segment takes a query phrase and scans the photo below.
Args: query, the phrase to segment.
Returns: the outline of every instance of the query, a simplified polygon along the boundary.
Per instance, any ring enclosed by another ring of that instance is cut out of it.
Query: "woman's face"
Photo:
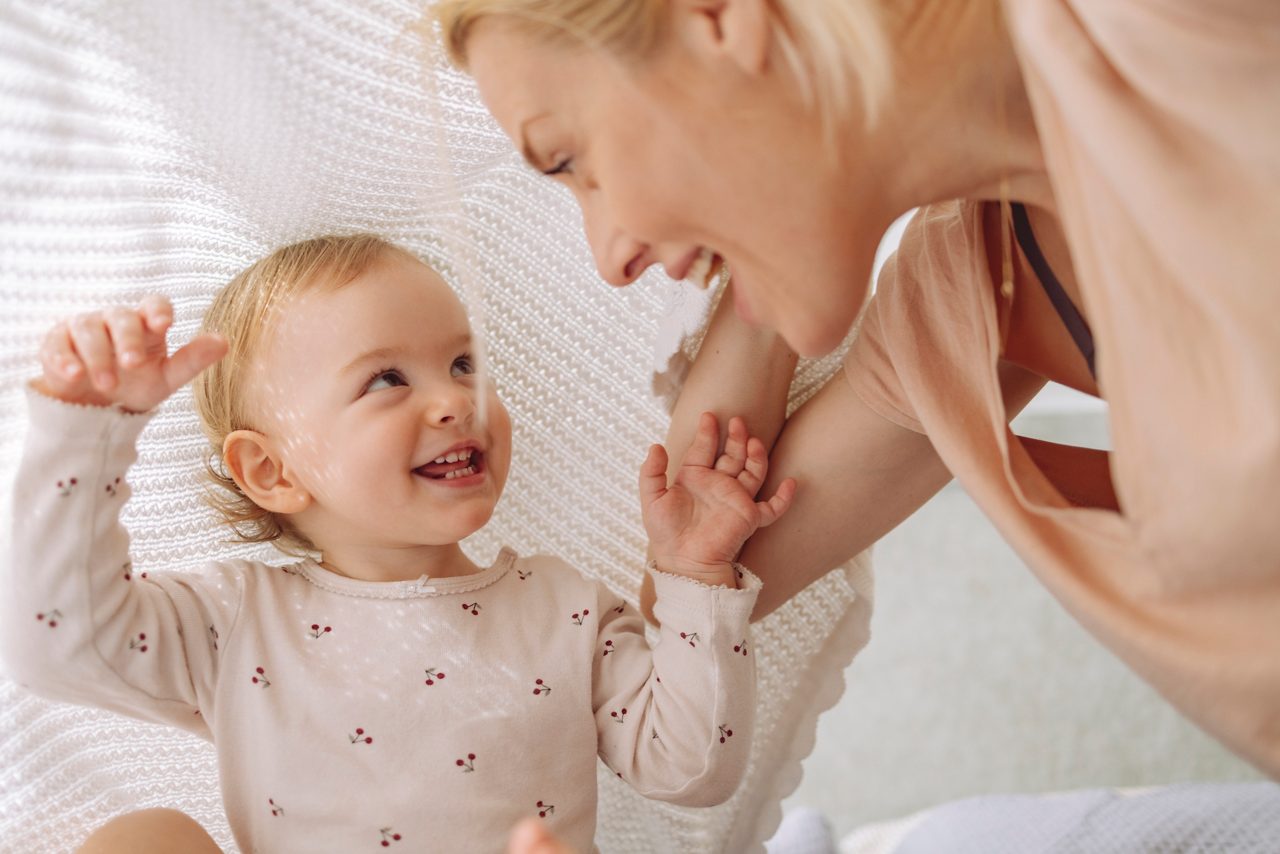
[[[851,172],[830,159],[817,118],[801,105],[766,32],[752,43],[750,29],[700,13],[676,11],[663,47],[652,57],[626,64],[600,51],[546,43],[502,18],[481,19],[467,43],[471,71],[490,112],[533,166],[572,190],[583,212],[585,231],[602,278],[617,286],[630,284],[651,264],[660,263],[671,277],[681,279],[703,247],[722,257],[732,269],[737,310],[746,320],[773,327],[802,355],[820,355],[839,345],[862,305],[880,228],[858,228],[859,200],[848,189]]]

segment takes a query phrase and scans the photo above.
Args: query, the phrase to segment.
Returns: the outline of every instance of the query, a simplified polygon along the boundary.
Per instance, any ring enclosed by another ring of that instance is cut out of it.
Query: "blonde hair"
[[[829,134],[833,132],[852,110],[855,90],[860,95],[866,124],[872,124],[889,81],[891,55],[879,0],[772,0],[769,5],[775,17],[774,31],[784,58],[799,84],[806,102],[815,108]],[[610,50],[626,60],[646,57],[661,41],[671,0],[439,0],[432,9],[446,53],[457,67],[467,68],[467,41],[473,27],[485,16],[504,16],[536,35],[555,43],[579,43]]]
[[[247,405],[247,381],[252,359],[268,331],[270,312],[298,294],[311,289],[336,289],[344,286],[373,266],[385,253],[394,252],[414,257],[404,250],[373,234],[321,236],[282,247],[243,270],[222,289],[204,316],[201,331],[221,334],[229,343],[228,355],[201,373],[193,383],[194,404],[211,447],[205,460],[207,481],[206,499],[241,542],[272,543],[284,553],[296,555],[315,550],[313,544],[284,518],[260,507],[245,495],[224,467],[223,448],[227,436],[235,430],[254,429]]]

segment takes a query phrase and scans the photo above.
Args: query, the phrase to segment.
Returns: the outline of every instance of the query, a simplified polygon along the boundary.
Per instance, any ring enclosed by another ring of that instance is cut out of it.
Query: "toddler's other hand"
[[[526,818],[519,823],[513,831],[509,839],[508,854],[574,854],[573,850],[556,838],[538,819]]]
[[[731,418],[724,453],[716,457],[719,440],[719,423],[713,413],[702,413],[696,433],[671,486],[666,485],[667,455],[662,445],[652,445],[641,470],[640,483],[642,514],[654,557],[660,569],[712,584],[733,584],[732,564],[745,541],[758,529],[773,523],[787,511],[796,491],[795,479],[787,478],[768,501],[755,501],[768,469],[768,458],[762,441],[749,435],[742,417]]]
[[[165,337],[172,322],[172,308],[167,298],[153,295],[145,298],[138,309],[114,308],[79,315],[54,327],[45,338],[40,354],[44,374],[33,383],[41,393],[67,402],[100,406],[117,405],[130,412],[144,412],[152,409],[225,354],[228,346],[224,339],[214,334],[202,334],[169,356]]]

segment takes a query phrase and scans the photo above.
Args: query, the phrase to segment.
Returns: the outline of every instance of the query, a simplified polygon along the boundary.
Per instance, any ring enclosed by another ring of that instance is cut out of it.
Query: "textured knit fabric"
[[[1076,618],[1188,716],[1273,776],[1280,776],[1280,366],[1280,63],[1280,6],[1272,2],[1140,2],[1019,0],[1006,6],[1089,323],[1096,339],[1099,390],[1109,403],[1113,451],[1109,468],[1122,512],[1074,505],[1044,473],[1052,467],[1010,432],[997,378],[1002,310],[988,260],[1000,235],[985,234],[980,204],[937,204],[919,212],[884,273],[848,365],[847,377],[865,402],[890,421],[927,434],[943,460],[1031,568]],[[1048,456],[1070,466],[1072,450],[1050,448]],[[1020,277],[1017,288],[1039,286]]]
[[[387,847],[418,851],[502,851],[509,830],[522,815],[542,815],[576,850],[590,850],[596,821],[596,756],[645,796],[684,805],[711,805],[731,797],[746,766],[754,711],[754,664],[747,623],[760,582],[740,569],[742,588],[713,587],[655,572],[663,637],[651,652],[638,611],[558,559],[501,553],[493,565],[469,576],[384,583],[347,579],[306,560],[279,568],[246,560],[214,562],[194,572],[134,573],[119,512],[130,491],[125,477],[148,416],[62,403],[30,392],[32,426],[15,490],[15,520],[2,615],[4,657],[13,676],[38,693],[176,726],[213,741],[218,752],[223,798],[236,841],[243,851],[354,851]]]
[[[640,588],[647,539],[636,506],[636,469],[649,443],[663,440],[669,419],[650,391],[654,343],[672,285],[655,266],[634,286],[617,291],[599,281],[572,195],[526,166],[480,101],[470,78],[424,48],[414,29],[425,11],[421,0],[111,0],[10,0],[0,8],[0,390],[0,538],[8,537],[11,489],[28,426],[23,391],[46,331],[65,317],[162,293],[174,301],[173,345],[189,341],[213,298],[236,273],[282,244],[333,232],[374,231],[406,247],[458,285],[514,425],[511,481],[491,521],[463,544],[468,556],[486,566],[506,543],[524,554],[556,554],[634,604]],[[814,745],[817,718],[843,693],[845,667],[868,638],[872,606],[871,561],[866,554],[813,584],[753,629],[758,705],[747,777],[729,802],[716,808],[685,808],[643,798],[598,762],[598,846],[611,854],[762,851]],[[174,805],[197,817],[225,850],[237,849],[222,810],[213,745],[179,731],[84,707],[49,702],[0,678],[0,850],[69,852],[91,829],[125,810]],[[150,574],[229,557],[281,562],[271,547],[232,543],[200,496],[200,460],[208,447],[186,388],[161,405],[140,439],[125,512],[135,567]],[[793,408],[812,395],[840,365],[835,357],[802,361],[790,396]]]

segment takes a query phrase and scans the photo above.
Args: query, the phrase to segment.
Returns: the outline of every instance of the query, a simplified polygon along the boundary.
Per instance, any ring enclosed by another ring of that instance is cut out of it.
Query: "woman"
[[[796,352],[818,356],[839,344],[862,309],[877,239],[897,215],[921,207],[882,277],[844,371],[779,429],[771,480],[794,475],[802,486],[789,521],[757,533],[740,557],[767,582],[758,607],[763,614],[894,527],[955,475],[1040,579],[1075,617],[1192,719],[1273,777],[1280,777],[1280,242],[1280,6],[1267,0],[1113,2],[1109,0],[718,0],[443,0],[436,9],[451,57],[472,73],[492,114],[533,165],[574,192],[601,276],[613,285],[628,285],[654,262],[681,279],[703,249],[730,265],[735,313],[718,311],[676,410],[671,440],[677,446],[702,408],[777,413]],[[1113,454],[1017,438],[1006,423],[1050,379],[1109,401]]]

